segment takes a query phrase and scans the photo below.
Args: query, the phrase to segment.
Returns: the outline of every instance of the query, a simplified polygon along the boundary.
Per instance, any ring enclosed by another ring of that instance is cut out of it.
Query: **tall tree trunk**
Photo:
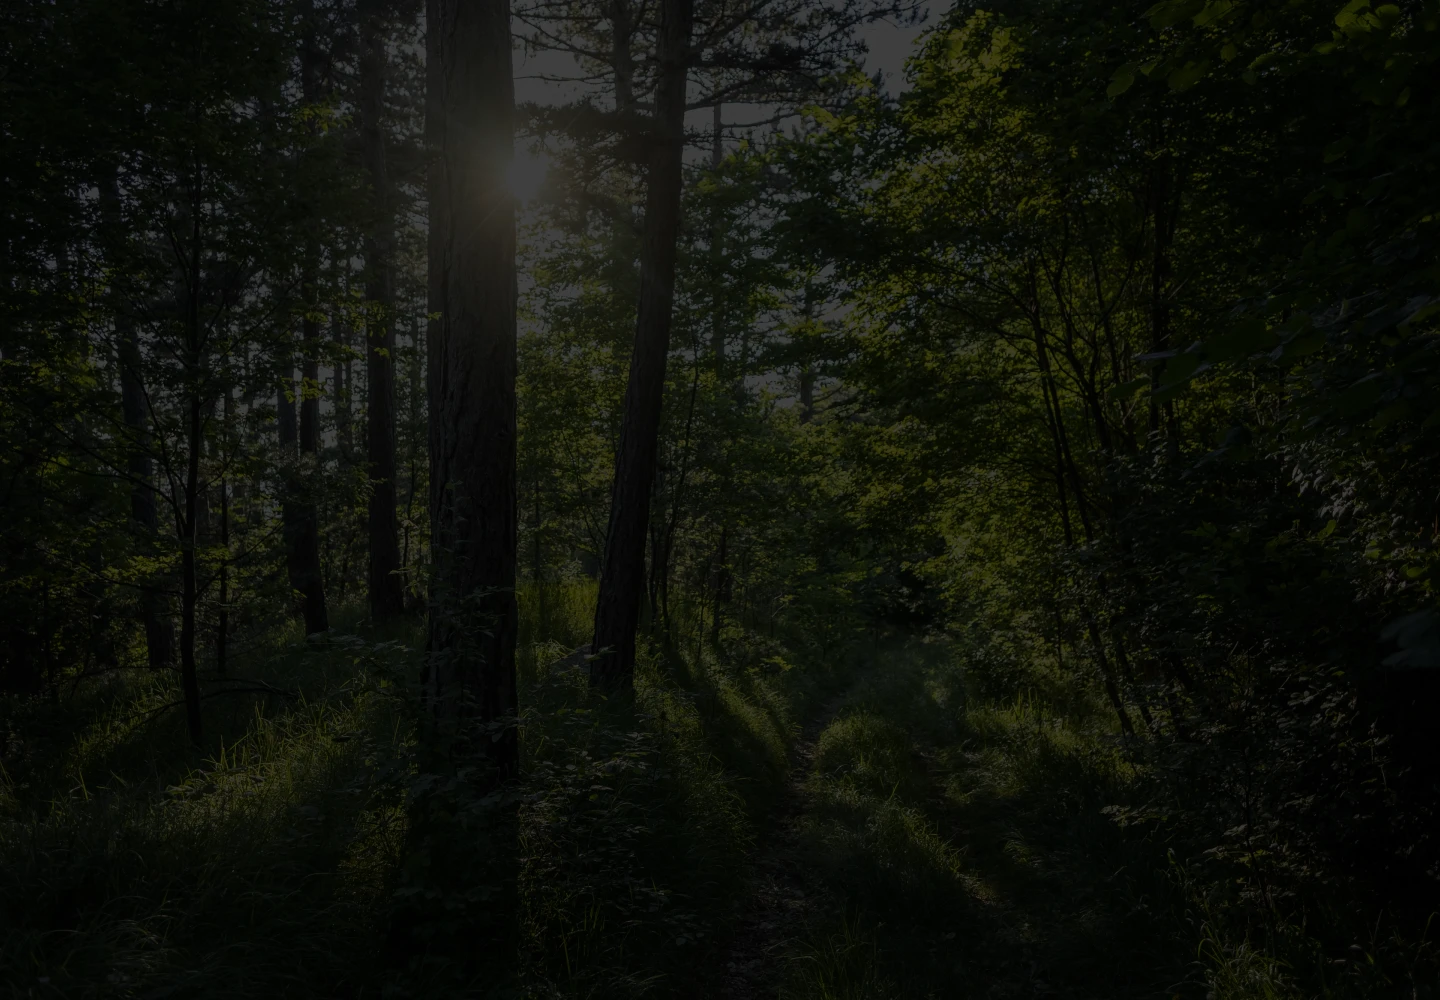
[[[810,422],[815,414],[814,390],[817,374],[808,344],[805,348],[806,356],[802,361],[798,377],[798,400],[800,407],[800,420],[802,424]],[[803,299],[802,316],[807,341],[813,334],[815,295],[813,281],[807,278]]]
[[[201,234],[199,206],[190,206],[191,249],[182,301],[186,333],[185,356],[188,373],[188,422],[186,468],[183,490],[183,510],[180,522],[182,573],[180,656],[182,688],[191,742],[198,747],[203,737],[196,653],[198,586],[198,500],[200,489],[200,465],[203,437],[202,369],[204,365],[200,305],[202,272],[200,238]]]
[[[673,633],[673,620],[670,615],[669,599],[671,566],[675,549],[675,538],[685,498],[685,488],[690,465],[692,434],[700,379],[701,359],[698,341],[692,345],[692,379],[687,408],[687,412],[680,452],[681,458],[678,478],[672,494],[670,515],[664,527],[662,551],[663,559],[659,567],[658,603],[655,610],[659,620],[663,625],[666,642],[672,641]]]
[[[216,673],[224,677],[228,668],[229,610],[229,575],[231,559],[230,534],[230,488],[228,469],[234,455],[235,440],[233,428],[235,419],[233,390],[227,383],[223,394],[221,465],[224,470],[219,484],[220,505],[219,541],[221,550],[218,580],[217,627],[215,641]]]
[[[1076,503],[1081,513],[1087,544],[1093,540],[1090,525],[1084,514],[1084,502],[1067,444],[1059,398],[1054,386],[1045,344],[1045,334],[1037,319],[1033,324],[1036,337],[1037,360],[1041,376],[1046,425],[1050,433],[1054,457],[1054,473],[1063,530],[1067,549],[1076,545],[1067,496],[1066,479],[1071,477],[1076,491]],[[1125,735],[1133,735],[1134,729],[1109,660],[1098,623],[1093,613],[1082,599],[1080,610],[1090,637],[1106,692]]]
[[[549,635],[549,621],[546,597],[546,585],[544,567],[543,511],[540,472],[540,464],[537,460],[534,470],[533,487],[533,510],[534,524],[532,544],[532,579],[537,601],[536,628],[534,634],[537,638]]]
[[[333,373],[333,391],[337,449],[341,466],[348,467],[353,460],[353,391],[352,364],[350,353],[353,338],[348,319],[342,310],[337,310],[331,320],[331,341],[337,360]],[[347,302],[349,297],[349,276],[347,263],[344,291]]]
[[[314,478],[319,473],[319,415],[318,370],[320,323],[318,312],[318,245],[312,240],[307,243],[302,269],[302,376],[297,401],[299,412],[298,438],[300,457],[290,470],[282,510],[289,577],[292,588],[301,594],[306,635],[326,632],[329,627],[321,564],[318,513],[313,496]],[[312,23],[301,51],[302,97],[307,105],[319,101],[319,54],[315,47]],[[294,445],[285,440],[285,421],[281,419],[281,446]]]
[[[1162,352],[1170,349],[1170,283],[1171,275],[1170,246],[1173,237],[1172,204],[1172,163],[1170,154],[1166,153],[1158,157],[1152,168],[1149,190],[1149,211],[1153,233],[1150,285],[1151,352]],[[1152,400],[1149,405],[1149,428],[1152,438],[1160,433],[1161,407]],[[1158,390],[1166,364],[1162,361],[1153,368],[1151,378],[1152,393]],[[1166,406],[1172,417],[1174,408]],[[1171,438],[1174,439],[1172,418]]]
[[[149,422],[148,405],[142,370],[142,355],[135,323],[130,311],[117,294],[112,303],[117,349],[123,421],[132,438],[126,471],[131,483],[131,520],[143,551],[152,549],[158,537],[158,514],[153,485],[153,464],[149,454]],[[140,593],[140,610],[146,641],[148,665],[156,669],[171,667],[174,659],[174,634],[164,595],[156,580],[142,581]],[[101,183],[100,194],[106,220],[115,230],[115,241],[121,240],[121,206],[118,183],[112,174]]]
[[[303,381],[297,388],[291,370],[285,377],[277,395],[277,431],[282,454],[282,519],[288,579],[292,589],[301,595],[301,610],[307,636],[328,630],[328,618],[319,559],[318,515],[307,495],[305,458],[296,454],[302,437],[296,409],[303,413]]]
[[[688,53],[693,16],[691,0],[662,0],[655,118],[653,122],[642,249],[639,309],[612,494],[611,510],[596,613],[591,674],[591,684],[623,690],[632,690],[638,617],[645,581],[644,562],[651,489],[654,478],[671,326],[681,194]]]
[[[716,558],[716,572],[714,594],[714,609],[712,635],[712,642],[718,647],[721,641],[724,619],[725,604],[729,601],[731,594],[728,543],[728,525],[722,524],[720,538]]]
[[[484,807],[459,818],[449,793],[417,796],[411,808],[411,834],[438,878],[499,888],[483,902],[441,914],[424,911],[395,925],[410,949],[442,953],[466,991],[484,980],[487,995],[506,993],[513,981],[518,945],[518,799],[512,791],[519,769],[515,648],[517,635],[517,338],[514,204],[505,182],[513,151],[514,102],[508,0],[427,0],[427,140],[429,155],[428,392],[432,579],[428,650],[421,682],[430,717],[425,748],[434,768],[454,774],[482,796]],[[423,938],[408,928],[416,925],[428,928]],[[491,767],[479,771],[482,754]]]
[[[383,118],[387,70],[384,27],[385,0],[361,0],[359,7],[361,46],[360,62],[362,138],[365,160],[372,187],[373,222],[365,238],[367,315],[366,344],[368,391],[366,426],[367,464],[371,487],[368,509],[369,566],[368,595],[372,617],[377,620],[400,616],[404,611],[397,521],[394,356],[393,196],[387,173]]]
[[[216,639],[216,673],[222,677],[226,674],[228,666],[229,600],[230,527],[229,506],[229,485],[227,479],[222,479],[220,484],[221,494],[221,512],[220,539],[223,550],[222,560],[219,570],[219,588],[218,615]]]
[[[199,490],[199,468],[202,443],[202,404],[198,394],[192,394],[189,404],[187,473],[185,480],[182,551],[181,678],[189,733],[192,743],[199,746],[203,736],[196,654],[198,583],[197,553],[198,537],[197,497]]]
[[[514,207],[504,181],[513,152],[513,90],[508,3],[503,0],[430,0],[427,29],[428,83],[427,131],[431,145],[429,298],[432,320],[428,337],[432,552],[435,573],[426,692],[434,713],[442,719],[471,718],[485,725],[513,717],[517,710],[515,670],[517,528],[516,299]],[[503,781],[518,773],[518,737],[514,725],[506,726],[485,745]]]
[[[723,248],[724,236],[723,211],[717,199],[711,221],[711,276],[712,290],[711,313],[711,348],[715,374],[718,381],[724,378],[726,345],[725,308],[726,283],[724,279],[724,261]],[[717,102],[713,107],[711,163],[712,170],[717,170],[723,158],[723,130],[722,105]]]
[[[633,89],[634,67],[631,50],[634,25],[628,0],[611,0],[609,14],[611,29],[611,59],[615,82],[615,100],[617,113],[622,119],[632,112],[635,102]]]

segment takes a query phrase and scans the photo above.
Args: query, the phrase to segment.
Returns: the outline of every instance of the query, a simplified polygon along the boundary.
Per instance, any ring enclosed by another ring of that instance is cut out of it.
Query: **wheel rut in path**
[[[824,891],[805,861],[800,829],[808,804],[807,777],[813,765],[816,741],[841,708],[845,693],[830,698],[806,724],[790,749],[788,776],[767,830],[763,833],[752,862],[750,893],[738,926],[720,963],[721,978],[713,995],[717,1000],[775,1000],[780,988],[786,957],[824,909]]]

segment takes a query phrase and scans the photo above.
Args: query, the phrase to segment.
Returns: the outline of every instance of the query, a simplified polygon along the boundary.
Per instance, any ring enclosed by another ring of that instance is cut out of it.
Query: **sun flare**
[[[515,199],[522,204],[528,203],[537,197],[548,175],[549,157],[543,153],[518,152],[507,171],[506,180],[507,186]]]

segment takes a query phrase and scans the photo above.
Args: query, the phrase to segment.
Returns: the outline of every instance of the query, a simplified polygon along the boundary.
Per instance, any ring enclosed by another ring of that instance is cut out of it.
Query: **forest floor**
[[[962,657],[951,647],[904,637],[808,658],[772,643],[763,659],[703,652],[648,664],[634,706],[596,701],[579,672],[547,669],[585,639],[588,595],[576,592],[564,627],[529,635],[521,900],[527,997],[711,997],[715,1000],[837,1000],[1205,997],[1205,970],[1195,965],[1198,932],[1160,846],[1120,830],[1102,810],[1123,798],[1132,776],[1102,713],[1041,714],[1026,701],[1005,705],[975,702]],[[205,706],[213,744],[199,757],[187,745],[171,686],[151,675],[121,678],[8,723],[22,734],[0,786],[0,962],[16,985],[0,996],[372,996],[383,981],[394,996],[439,996],[383,969],[379,932],[408,852],[401,801],[413,765],[401,681],[416,669],[415,636],[340,636],[325,645],[277,642],[238,664],[234,675],[296,696],[225,694],[218,679]]]
[[[1121,797],[1131,776],[1115,741],[1099,720],[1044,717],[1023,701],[1004,708],[968,703],[963,666],[941,647],[899,637],[853,659],[829,695],[816,698],[790,749],[790,772],[751,851],[748,894],[710,995],[727,1000],[886,1000],[890,998],[1164,998],[1205,996],[1204,971],[1195,961],[1195,927],[1183,918],[1183,894],[1168,871],[1162,846],[1124,835],[1102,811]]]
[[[716,996],[725,1000],[758,1000],[778,996],[786,960],[807,937],[826,903],[817,897],[824,892],[804,850],[802,822],[809,808],[809,780],[814,761],[816,740],[844,703],[842,695],[830,697],[806,723],[790,748],[790,771],[753,855],[748,898],[724,963],[721,984]]]

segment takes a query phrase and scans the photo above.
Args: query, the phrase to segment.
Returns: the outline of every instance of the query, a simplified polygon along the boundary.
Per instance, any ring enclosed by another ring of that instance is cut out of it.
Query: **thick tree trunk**
[[[428,338],[433,588],[426,693],[434,713],[441,721],[467,719],[500,726],[484,746],[504,781],[518,774],[518,738],[515,726],[502,724],[517,712],[515,668],[517,526],[515,209],[505,181],[513,150],[513,87],[508,4],[503,0],[430,0],[427,30],[428,85],[427,134],[431,148],[429,293],[431,321]]]
[[[369,564],[368,593],[371,616],[377,620],[400,616],[404,610],[397,525],[394,354],[393,198],[387,174],[383,118],[387,68],[383,15],[386,5],[382,0],[361,0],[359,7],[361,43],[360,61],[362,138],[366,167],[371,180],[374,217],[365,242],[367,315],[366,344],[368,391],[366,426],[367,461],[371,487],[368,509]]]
[[[644,560],[651,491],[655,474],[662,403],[671,326],[681,194],[688,53],[693,16],[691,0],[663,0],[658,50],[659,72],[649,165],[642,251],[639,309],[612,494],[612,502],[595,621],[591,683],[624,691],[632,688],[638,618],[645,581]]]
[[[491,888],[484,901],[437,912],[428,907],[398,920],[391,938],[412,960],[417,950],[443,956],[463,990],[507,996],[514,981],[518,944],[518,798],[513,787],[519,771],[516,671],[517,462],[515,218],[505,177],[512,157],[514,104],[508,0],[427,0],[427,144],[429,154],[428,393],[432,577],[428,651],[421,685],[430,715],[423,746],[430,768],[450,775],[464,788],[459,803],[480,805],[457,814],[455,792],[439,791],[412,799],[410,835],[438,884]]]

